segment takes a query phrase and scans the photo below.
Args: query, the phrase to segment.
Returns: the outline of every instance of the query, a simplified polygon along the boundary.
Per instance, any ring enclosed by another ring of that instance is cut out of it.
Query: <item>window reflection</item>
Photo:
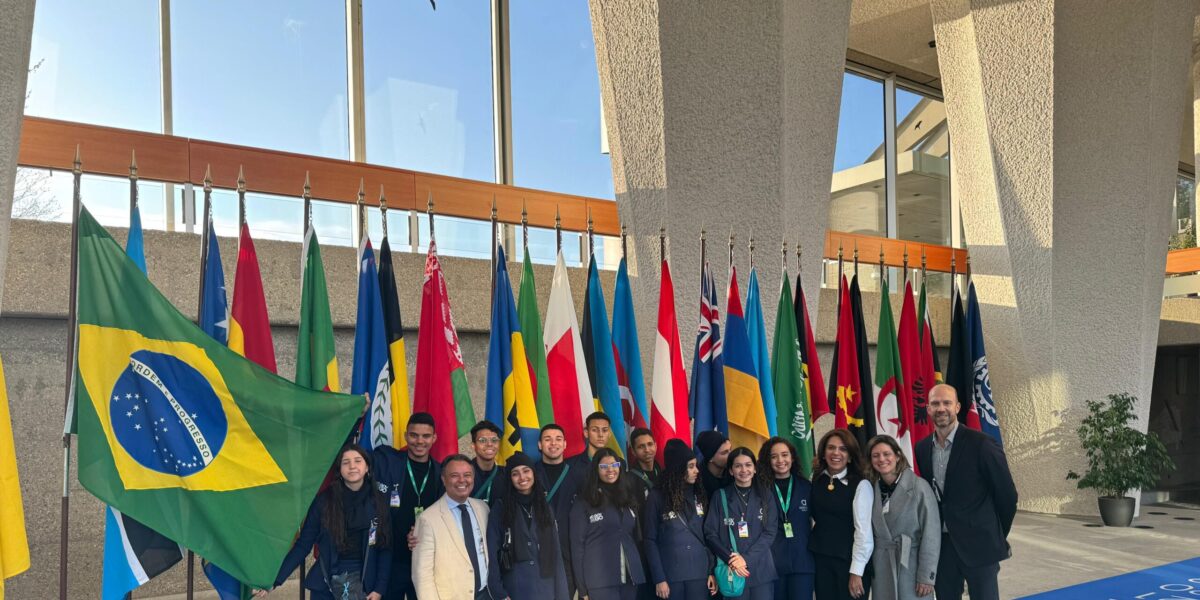
[[[951,245],[950,184],[950,149],[945,107],[941,101],[898,88],[896,92],[897,112],[896,140],[897,152],[897,201],[898,238],[939,245]]]

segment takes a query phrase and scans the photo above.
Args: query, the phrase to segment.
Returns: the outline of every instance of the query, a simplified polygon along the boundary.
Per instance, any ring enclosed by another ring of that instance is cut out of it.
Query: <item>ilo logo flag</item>
[[[288,481],[237,405],[220,373],[203,349],[193,343],[151,339],[129,330],[81,324],[79,330],[79,375],[96,412],[122,482],[126,489],[185,488],[191,490],[229,491]]]

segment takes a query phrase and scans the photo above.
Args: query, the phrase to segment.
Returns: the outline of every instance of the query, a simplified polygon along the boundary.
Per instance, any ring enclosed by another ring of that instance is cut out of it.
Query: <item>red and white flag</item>
[[[586,366],[578,321],[565,264],[561,252],[559,252],[552,282],[544,328],[544,341],[546,350],[547,370],[554,410],[555,422],[563,428],[567,443],[566,456],[573,456],[585,450],[583,419],[596,410]]]
[[[659,305],[654,357],[654,365],[651,396],[651,430],[654,438],[659,441],[657,461],[661,464],[667,439],[678,438],[691,446],[688,381],[684,366],[675,310],[675,300],[672,280],[668,263],[664,260],[662,264]]]

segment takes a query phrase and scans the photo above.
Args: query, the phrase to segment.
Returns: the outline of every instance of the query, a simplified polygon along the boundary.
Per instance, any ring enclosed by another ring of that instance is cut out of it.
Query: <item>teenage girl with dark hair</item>
[[[518,451],[508,458],[506,466],[508,481],[501,496],[497,498],[489,516],[487,548],[491,551],[488,588],[493,598],[500,600],[569,600],[556,523],[553,512],[546,498],[547,492],[534,470],[534,459]]]
[[[672,439],[666,443],[664,451],[664,469],[660,472],[656,485],[647,498],[642,513],[643,530],[645,535],[644,548],[649,566],[651,583],[656,596],[663,599],[703,600],[716,591],[712,576],[714,560],[704,540],[704,516],[706,512],[706,499],[695,454],[682,440]]]
[[[763,479],[756,476],[755,456],[749,448],[739,447],[730,453],[727,465],[728,478],[733,482],[722,488],[711,498],[705,524],[705,535],[709,548],[738,575],[746,578],[744,590],[740,598],[751,600],[769,600],[773,599],[777,576],[771,549],[778,525],[778,511],[773,497]]]
[[[371,477],[369,453],[359,445],[347,444],[338,452],[338,473],[327,489],[319,494],[313,502],[297,539],[283,561],[275,582],[276,587],[282,584],[304,560],[316,544],[319,551],[316,563],[303,582],[314,600],[330,600],[344,596],[380,600],[388,588],[391,560],[391,531],[386,497],[376,489]],[[267,596],[266,590],[255,590],[255,597],[260,598]]]
[[[775,590],[775,600],[813,600],[814,558],[808,547],[812,523],[808,504],[811,484],[804,474],[794,445],[783,437],[772,437],[763,444],[759,454],[758,469],[772,491],[781,515],[772,550],[778,577]]]
[[[638,501],[622,469],[620,458],[609,447],[596,450],[570,513],[570,555],[575,583],[581,600],[634,600],[638,586],[645,583],[641,557],[636,538]]]

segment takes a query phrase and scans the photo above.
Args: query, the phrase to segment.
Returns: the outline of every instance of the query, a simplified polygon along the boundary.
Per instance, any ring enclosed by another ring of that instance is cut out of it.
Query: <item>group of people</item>
[[[553,423],[541,427],[538,460],[518,451],[499,467],[500,428],[484,420],[470,431],[475,458],[456,453],[438,464],[429,457],[435,437],[432,417],[422,412],[409,418],[404,452],[383,446],[371,452],[350,444],[340,451],[335,481],[314,500],[300,534],[279,569],[278,586],[317,548],[317,560],[303,583],[313,598],[348,600],[608,600],[742,598],[753,600],[805,600],[961,598],[966,585],[973,600],[998,599],[999,562],[1011,554],[1006,539],[1015,514],[1017,495],[1003,452],[992,439],[958,424],[959,403],[953,386],[939,385],[931,390],[927,409],[936,431],[915,446],[915,471],[895,439],[881,434],[861,448],[851,431],[836,428],[820,438],[811,482],[805,476],[793,443],[775,436],[756,449],[734,447],[719,431],[700,432],[693,448],[677,438],[666,442],[661,454],[650,431],[636,428],[629,437],[628,465],[610,447],[610,419],[600,412],[586,418],[586,450],[567,459],[565,430]]]

